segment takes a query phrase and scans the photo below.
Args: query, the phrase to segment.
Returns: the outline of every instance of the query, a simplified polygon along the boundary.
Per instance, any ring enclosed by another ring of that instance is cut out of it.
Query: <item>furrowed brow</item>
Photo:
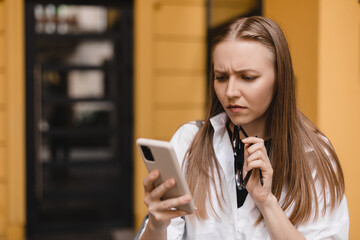
[[[236,74],[250,73],[259,74],[259,72],[253,69],[243,69],[235,71]]]
[[[215,68],[214,73],[217,74],[225,74],[226,72],[227,71],[217,70]]]

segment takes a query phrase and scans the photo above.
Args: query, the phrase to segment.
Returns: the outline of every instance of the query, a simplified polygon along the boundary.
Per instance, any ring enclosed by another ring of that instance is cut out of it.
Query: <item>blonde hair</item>
[[[275,22],[263,17],[250,17],[236,20],[220,33],[213,41],[212,52],[219,43],[228,40],[245,40],[259,42],[268,48],[274,56],[274,66],[276,79],[274,96],[267,112],[266,128],[267,134],[272,140],[272,145],[270,153],[270,158],[273,169],[272,193],[279,199],[285,186],[288,189],[281,203],[281,207],[284,211],[292,209],[289,219],[294,225],[308,221],[314,211],[316,217],[319,210],[318,202],[320,198],[316,191],[315,182],[319,184],[324,203],[323,214],[326,210],[326,202],[331,199],[331,210],[340,202],[344,194],[344,180],[342,170],[337,156],[331,144],[315,125],[297,109],[295,94],[295,81],[290,53],[285,36],[280,28]],[[213,208],[209,210],[216,215],[210,195],[210,182],[216,188],[215,177],[217,175],[221,185],[220,171],[213,147],[213,138],[214,130],[210,123],[210,118],[224,111],[214,91],[214,85],[213,63],[211,63],[209,93],[210,97],[204,123],[196,135],[185,157],[186,174],[189,187],[198,208],[196,215],[199,219],[207,219],[210,213],[203,203],[208,200]],[[222,190],[215,189],[218,203],[221,207],[224,200]],[[315,178],[311,177],[315,168],[316,172]],[[305,151],[306,147],[312,151]],[[260,215],[258,222],[262,219]]]

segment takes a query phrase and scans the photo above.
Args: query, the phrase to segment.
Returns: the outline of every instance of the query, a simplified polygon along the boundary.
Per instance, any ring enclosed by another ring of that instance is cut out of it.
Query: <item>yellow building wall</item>
[[[360,163],[360,155],[357,153],[360,145],[360,4],[358,1],[346,0],[320,0],[319,25],[320,30],[319,35],[319,82],[318,107],[319,125],[331,140],[334,145],[342,164],[345,176],[346,190],[346,195],[348,200],[350,219],[350,239],[360,239],[360,205],[360,190],[358,182]]]
[[[206,84],[206,13],[205,0],[135,0],[135,60],[134,99],[135,127],[134,140],[140,137],[145,137],[163,140],[169,140],[179,126],[189,121],[203,118],[205,102]],[[143,218],[148,213],[144,203],[144,192],[142,183],[147,173],[134,141],[134,190],[135,228],[138,228]]]
[[[292,54],[295,73],[297,79],[298,101],[300,108],[331,140],[339,157],[345,174],[346,194],[348,202],[350,218],[350,239],[360,239],[360,230],[357,226],[360,222],[360,189],[357,183],[357,171],[360,167],[360,158],[356,151],[360,144],[359,138],[360,134],[360,2],[353,0],[295,0],[291,1],[283,0],[264,0],[264,15],[277,21],[286,33]]]
[[[291,51],[295,75],[296,78],[297,98],[298,105],[305,115],[311,119],[315,123],[317,123],[318,105],[316,104],[317,100],[318,90],[317,78],[318,72],[318,34],[319,28],[318,19],[319,5],[317,0],[293,0],[289,1],[285,0],[264,0],[263,2],[264,16],[274,20],[279,24],[285,33]]]
[[[292,1],[280,0],[264,0],[264,15],[278,21],[285,31],[289,42],[293,57],[297,82],[299,104],[304,113],[317,123],[334,144],[345,172],[346,188],[351,222],[350,239],[360,239],[360,229],[355,228],[360,221],[360,210],[357,204],[360,200],[360,190],[357,186],[356,172],[359,167],[359,158],[355,150],[359,145],[360,125],[360,6],[356,0],[296,0]],[[146,137],[168,140],[180,125],[190,120],[199,119],[203,116],[206,92],[206,72],[205,0],[135,0],[135,94],[134,98],[135,124],[135,138]],[[24,93],[23,0],[2,0],[0,4],[0,239],[9,240],[24,239],[25,213],[25,174]],[[134,201],[136,229],[147,211],[143,201],[143,191],[142,182],[147,173],[134,143]]]
[[[24,235],[25,217],[25,150],[24,143],[25,139],[24,124],[25,119],[24,108],[24,99],[25,95],[24,88],[24,51],[23,44],[24,40],[23,31],[23,4],[22,0],[4,0],[0,2],[0,239],[9,240],[18,240],[25,239]]]
[[[5,81],[4,77],[5,71],[5,39],[4,41],[5,35],[5,31],[4,2],[0,2],[0,239],[3,239],[5,237],[6,217],[5,209],[6,207],[6,195],[5,166],[6,168],[5,161],[5,124],[4,120],[5,116],[5,102],[4,91]]]

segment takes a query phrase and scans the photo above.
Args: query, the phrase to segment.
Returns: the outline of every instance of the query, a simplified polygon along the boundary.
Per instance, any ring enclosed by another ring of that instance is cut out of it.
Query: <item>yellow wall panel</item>
[[[5,13],[4,6],[4,2],[0,2],[0,31],[3,31],[4,30],[4,26],[5,24],[4,25],[5,17],[4,19]]]
[[[25,140],[25,95],[24,52],[25,41],[24,30],[24,0],[5,0],[5,32],[4,36],[6,45],[5,49],[6,77],[6,104],[4,120],[0,122],[0,128],[5,126],[6,134],[6,199],[7,199],[6,206],[6,240],[21,240],[25,239],[23,234],[25,227],[25,208],[26,196],[25,185],[26,181]]]
[[[182,5],[190,6],[188,5],[195,6],[201,6],[205,7],[205,0],[158,0],[160,1],[154,1],[155,3],[155,6],[160,6],[163,4]],[[156,4],[156,2],[158,2],[158,4]]]
[[[360,164],[360,158],[357,153],[360,143],[360,53],[360,5],[358,1],[342,0],[320,0],[320,22],[319,51],[320,56],[319,67],[319,126],[325,132],[332,142],[338,155],[344,171],[347,197],[350,219],[350,235],[349,239],[360,239],[360,208],[359,204],[360,200],[360,189],[358,185],[358,180]]]
[[[3,33],[0,32],[0,68],[5,66],[5,55],[6,57],[5,50],[5,41]]]
[[[155,111],[155,125],[154,127],[155,131],[155,135],[157,139],[165,140],[169,140],[179,127],[185,123],[191,121],[203,119],[204,109],[201,107],[197,107],[190,109],[160,109]]]
[[[159,41],[155,43],[155,70],[184,70],[186,71],[191,70],[196,70],[205,71],[206,55],[204,42],[167,42]]]
[[[4,143],[5,139],[5,114],[3,110],[0,110],[0,144],[3,143]]]
[[[0,146],[0,182],[2,182],[4,180],[6,172],[5,155],[5,150],[4,146]]]
[[[134,138],[145,137],[153,137],[153,93],[152,88],[154,84],[153,81],[153,47],[153,21],[154,17],[153,15],[154,7],[152,1],[146,0],[135,0],[134,3],[134,61]],[[143,218],[148,213],[144,202],[143,180],[147,172],[138,150],[136,148],[135,143],[133,143],[134,157],[134,202],[135,230],[139,227]]]
[[[160,104],[203,104],[205,99],[206,89],[205,91],[206,80],[205,76],[159,76],[155,78],[155,103]]]
[[[167,5],[165,4],[155,9],[155,34],[166,35],[166,34],[181,35],[189,36],[194,37],[194,36],[201,37],[206,37],[206,29],[202,26],[205,26],[205,22],[206,18],[205,13],[205,8],[198,6],[182,6]]]
[[[5,184],[0,182],[0,239],[4,239],[5,237],[6,215],[6,211],[5,213],[6,207],[6,186]]]
[[[6,230],[6,240],[25,240],[25,230],[24,226],[14,225],[7,225]]]
[[[0,2],[0,239],[5,239],[6,217],[5,208],[6,210],[6,197],[7,195],[5,183],[4,184],[5,178],[5,156],[4,145],[3,147],[5,137],[3,104],[4,102],[4,76],[3,69],[5,61],[4,36],[5,21],[5,17],[4,2]]]
[[[135,91],[134,106],[135,121],[134,126],[135,138],[144,137],[169,140],[179,126],[188,121],[202,118],[205,99],[201,99],[204,95],[206,83],[205,71],[206,67],[206,17],[205,0],[162,0],[158,1],[140,0],[135,0],[135,31],[135,40],[134,91]],[[140,226],[141,221],[147,212],[146,206],[143,201],[144,195],[142,182],[147,173],[142,160],[136,148],[134,148],[134,182],[135,230]]]
[[[360,189],[357,184],[358,169],[360,168],[360,159],[355,150],[360,146],[360,52],[360,5],[358,1],[346,0],[320,0],[316,1],[308,0],[303,1],[299,0],[290,1],[284,0],[264,0],[264,14],[280,23],[286,33],[292,53],[295,72],[297,78],[299,103],[301,108],[319,127],[329,138],[332,142],[339,157],[345,176],[346,193],[350,217],[350,234],[349,239],[360,239],[360,229],[356,227],[360,222]]]
[[[1,103],[2,105],[5,101],[4,92],[5,94],[4,88],[5,90],[5,81],[4,83],[5,79],[4,74],[1,70],[0,68],[0,110],[1,108]]]
[[[294,0],[290,1],[282,0],[266,0],[263,2],[264,6],[264,15],[276,21],[281,26],[284,31],[290,47],[296,80],[297,94],[298,105],[305,115],[310,118],[313,122],[317,123],[318,91],[318,54],[319,12],[319,5],[318,1],[308,0]]]

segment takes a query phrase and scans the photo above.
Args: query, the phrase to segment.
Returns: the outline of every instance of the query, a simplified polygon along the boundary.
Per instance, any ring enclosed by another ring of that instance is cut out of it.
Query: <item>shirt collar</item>
[[[213,127],[215,132],[225,127],[226,124],[228,120],[227,114],[224,112],[223,112],[216,115],[210,119],[211,124]]]

